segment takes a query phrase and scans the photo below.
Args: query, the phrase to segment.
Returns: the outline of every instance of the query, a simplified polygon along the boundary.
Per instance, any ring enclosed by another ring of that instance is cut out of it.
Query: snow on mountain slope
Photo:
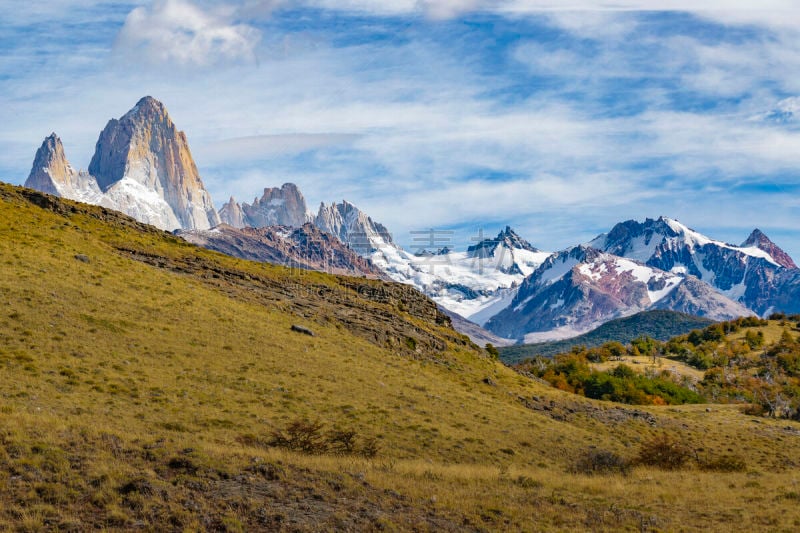
[[[434,252],[422,250],[414,255],[394,245],[383,244],[370,254],[372,261],[395,281],[413,285],[442,306],[479,325],[483,324],[511,303],[521,282],[549,257],[551,253],[538,251],[516,235],[511,228],[507,228],[494,239],[488,239],[464,252],[454,252],[446,249]],[[509,234],[520,241],[510,246]]]
[[[111,185],[101,197],[98,204],[111,209],[121,210],[141,222],[165,229],[181,228],[181,224],[172,208],[163,197],[153,190],[148,188],[138,181],[127,176]]]
[[[317,215],[314,220],[314,224],[321,229],[337,237],[344,243],[363,256],[368,256],[377,250],[395,247],[390,234],[386,227],[375,221],[365,213],[352,204],[346,201],[328,205],[321,203]]]
[[[736,246],[712,239],[675,220],[663,216],[656,220],[646,219],[643,224],[632,220],[618,224],[607,234],[602,234],[587,244],[589,246],[640,261],[646,262],[668,250],[677,251],[685,249],[693,253],[709,246],[738,253],[746,256],[763,259],[777,266],[780,263],[767,252],[756,246]]]

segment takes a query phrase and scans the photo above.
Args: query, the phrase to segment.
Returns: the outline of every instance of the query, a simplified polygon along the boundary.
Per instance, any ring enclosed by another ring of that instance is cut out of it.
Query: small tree
[[[492,359],[498,359],[499,357],[499,351],[493,344],[489,343],[485,344],[485,349]]]

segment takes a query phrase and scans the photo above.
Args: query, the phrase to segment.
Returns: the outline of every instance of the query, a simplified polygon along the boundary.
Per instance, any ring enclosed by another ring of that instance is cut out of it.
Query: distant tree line
[[[551,358],[538,356],[518,364],[515,368],[545,380],[559,389],[597,399],[633,404],[742,403],[748,414],[800,419],[800,315],[772,314],[767,321],[753,316],[713,324],[663,342],[642,335],[626,345],[613,341],[594,348],[579,346]],[[651,356],[655,364],[662,358],[679,361],[705,372],[700,381],[668,370],[650,367],[643,373],[635,371],[621,360],[633,356]],[[771,323],[783,328],[779,339],[771,344],[765,341],[764,328]],[[607,370],[593,370],[591,363],[621,361],[615,368]]]

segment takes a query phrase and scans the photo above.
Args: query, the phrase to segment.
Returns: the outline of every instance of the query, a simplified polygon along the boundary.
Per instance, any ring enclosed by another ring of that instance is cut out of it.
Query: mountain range
[[[54,133],[46,138],[37,152],[26,186],[43,192],[121,211],[140,221],[175,233],[190,242],[236,256],[301,268],[388,279],[416,287],[459,320],[453,323],[476,339],[494,339],[497,343],[531,342],[570,337],[592,329],[609,320],[647,310],[667,309],[718,320],[753,314],[766,315],[776,311],[800,312],[800,269],[783,250],[757,229],[738,247],[707,237],[671,218],[623,221],[590,242],[553,253],[538,250],[508,226],[495,237],[483,239],[461,253],[440,244],[435,231],[419,232],[411,252],[394,243],[390,230],[346,200],[320,205],[316,215],[310,211],[299,188],[292,183],[266,189],[249,204],[231,198],[217,211],[193,161],[186,135],[177,129],[163,104],[148,95],[119,119],[111,119],[101,132],[88,171],[77,170],[68,162],[60,138]]]

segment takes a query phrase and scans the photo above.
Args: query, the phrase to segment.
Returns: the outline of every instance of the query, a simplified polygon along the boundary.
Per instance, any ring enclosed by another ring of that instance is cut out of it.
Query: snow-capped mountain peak
[[[369,256],[384,249],[392,250],[396,247],[387,228],[374,220],[365,213],[346,200],[339,203],[335,202],[328,205],[321,203],[314,222],[317,227],[337,237],[362,256]]]
[[[412,284],[442,306],[478,324],[482,324],[510,303],[522,281],[551,255],[538,250],[516,234],[510,227],[506,227],[495,239],[484,239],[464,252],[436,250],[425,253],[411,253],[393,245],[378,247],[369,257],[395,281]]]
[[[523,339],[528,342],[568,337],[590,330],[608,320],[645,310],[659,308],[672,309],[722,319],[751,314],[745,307],[731,300],[695,278],[666,271],[633,259],[622,257],[582,244],[557,253],[548,258],[520,287],[511,304],[486,323],[487,329],[503,337]]]
[[[773,262],[786,268],[793,269],[798,268],[792,258],[772,241],[760,230],[756,228],[742,244],[740,248],[748,249],[754,247],[766,253]]]
[[[763,296],[774,292],[775,273],[783,269],[796,269],[795,264],[788,255],[759,231],[755,231],[740,247],[710,238],[671,218],[661,217],[655,220],[647,219],[641,223],[634,220],[619,223],[607,234],[600,235],[589,244],[610,253],[639,261],[662,270],[696,277],[712,286],[726,296],[743,304],[761,315],[770,309],[770,297]]]
[[[468,247],[467,252],[475,256],[479,256],[483,257],[492,255],[498,246],[503,245],[509,249],[516,249],[529,251],[535,253],[540,251],[518,235],[510,226],[506,226],[495,238],[482,240],[475,245]]]

